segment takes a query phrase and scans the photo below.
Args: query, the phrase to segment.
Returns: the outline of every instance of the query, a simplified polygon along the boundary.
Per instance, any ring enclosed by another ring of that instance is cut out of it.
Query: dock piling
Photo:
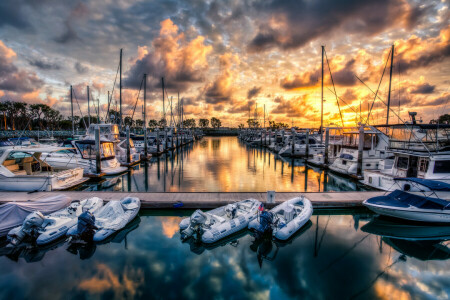
[[[126,136],[127,140],[126,144],[127,164],[130,164],[131,162],[131,157],[130,140],[130,128],[128,124],[126,127]]]
[[[329,154],[329,146],[328,148],[329,142],[329,128],[326,128],[325,131],[325,141],[324,162],[324,166],[328,166]]]
[[[358,149],[357,168],[357,177],[362,177],[362,171],[363,157],[364,139],[364,127],[362,124],[359,129],[359,140]]]
[[[101,173],[101,165],[100,140],[100,130],[99,126],[96,126],[95,129],[95,142],[96,160],[96,173],[99,174]]]

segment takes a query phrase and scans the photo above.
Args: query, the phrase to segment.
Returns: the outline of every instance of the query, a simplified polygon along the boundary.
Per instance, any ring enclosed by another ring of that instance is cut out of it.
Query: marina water
[[[305,163],[305,159],[295,159],[283,158],[264,148],[250,147],[236,137],[206,137],[201,140],[159,157],[153,157],[149,163],[137,166],[131,171],[116,177],[109,177],[99,182],[91,181],[78,187],[79,190],[106,190],[152,192],[265,192],[269,190],[275,190],[279,192],[304,191],[312,192],[327,191],[343,191],[366,190],[370,189],[353,180],[331,173]]]
[[[142,211],[139,217],[105,244],[88,244],[78,247],[70,247],[67,242],[62,241],[45,248],[24,250],[0,255],[0,299],[182,299],[211,299],[216,298],[257,299],[409,299],[413,294],[415,299],[435,299],[448,297],[450,284],[450,255],[447,242],[439,241],[400,240],[385,238],[365,232],[360,228],[372,221],[373,217],[369,212],[349,212],[341,211],[332,215],[323,211],[316,211],[308,224],[287,243],[265,242],[257,245],[254,238],[245,231],[207,249],[193,243],[181,243],[178,227],[182,215],[173,215],[174,211],[168,212]]]

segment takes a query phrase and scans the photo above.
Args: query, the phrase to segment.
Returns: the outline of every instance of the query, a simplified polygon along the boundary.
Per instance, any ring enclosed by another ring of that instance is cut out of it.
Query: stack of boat
[[[21,203],[8,203],[0,206],[0,236],[7,234],[7,238],[10,243],[8,247],[19,247],[24,244],[37,245],[43,245],[51,243],[66,236],[66,235],[78,240],[84,240],[98,242],[102,241],[119,231],[136,218],[140,208],[140,199],[133,197],[126,197],[118,201],[109,201],[105,206],[102,199],[95,197],[79,201],[74,201],[63,195],[59,195],[31,202]]]

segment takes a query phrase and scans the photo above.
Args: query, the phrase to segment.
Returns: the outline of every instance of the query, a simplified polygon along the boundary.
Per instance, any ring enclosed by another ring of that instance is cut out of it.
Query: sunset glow
[[[161,119],[162,113],[161,76],[165,80],[168,96],[176,105],[178,92],[183,100],[186,117],[196,119],[218,117],[224,126],[237,126],[256,114],[262,123],[266,106],[266,121],[271,120],[306,127],[320,126],[321,46],[324,45],[342,112],[345,126],[352,126],[366,115],[375,95],[355,77],[361,78],[372,90],[376,91],[392,44],[395,45],[391,106],[403,120],[408,120],[408,111],[417,111],[425,123],[448,111],[450,56],[450,16],[447,0],[424,2],[409,0],[375,1],[236,1],[200,1],[195,3],[180,1],[64,1],[20,2],[7,0],[0,3],[0,100],[48,104],[68,117],[70,109],[69,86],[73,86],[83,114],[87,114],[86,85],[90,86],[94,98],[99,98],[105,116],[107,105],[107,90],[112,91],[121,47],[124,53],[123,68],[123,113],[130,116],[135,103],[143,73],[148,74],[148,118]],[[341,122],[326,59],[324,73],[324,125]],[[386,123],[386,107],[377,99],[370,120],[371,124]],[[389,73],[387,69],[380,86],[379,97],[387,102]],[[135,118],[140,118],[143,104],[141,93]],[[392,117],[390,123],[398,123],[398,117]],[[118,101],[118,85],[113,98]]]

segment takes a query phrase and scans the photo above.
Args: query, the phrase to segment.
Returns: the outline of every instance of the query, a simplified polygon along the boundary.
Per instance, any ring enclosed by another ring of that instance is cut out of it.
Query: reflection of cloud
[[[179,222],[180,224],[182,218],[180,217],[162,217],[160,218],[163,232],[164,235],[169,238],[172,238],[179,229]]]
[[[82,280],[79,285],[79,289],[87,291],[94,294],[103,293],[110,291],[114,291],[114,299],[133,298],[136,294],[136,289],[144,283],[144,273],[142,269],[136,269],[129,271],[126,267],[121,276],[116,275],[108,265],[102,264],[96,264],[96,270],[97,274],[93,277],[89,279]]]

